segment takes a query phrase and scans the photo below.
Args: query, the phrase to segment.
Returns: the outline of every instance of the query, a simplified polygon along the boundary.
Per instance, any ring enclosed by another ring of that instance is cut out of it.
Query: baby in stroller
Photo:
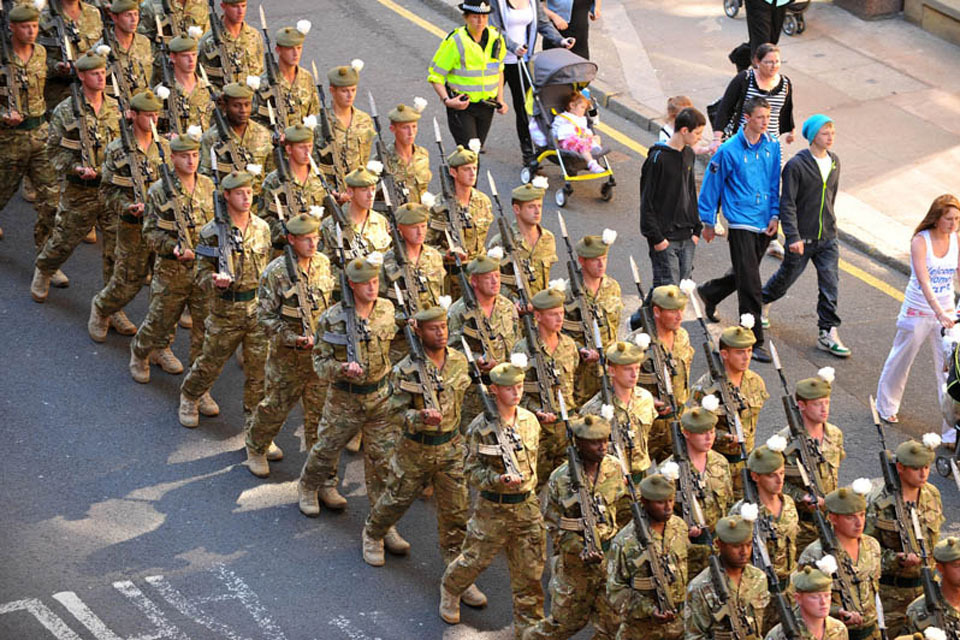
[[[601,138],[590,129],[586,115],[591,106],[590,100],[579,91],[574,91],[567,102],[566,109],[555,117],[551,126],[551,130],[559,148],[570,152],[577,153],[586,161],[588,170],[594,173],[603,173],[606,169],[597,162],[593,155],[601,153]]]

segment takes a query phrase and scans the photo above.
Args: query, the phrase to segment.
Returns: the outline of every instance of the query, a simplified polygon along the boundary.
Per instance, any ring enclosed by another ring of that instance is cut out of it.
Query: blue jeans
[[[783,297],[791,285],[799,278],[809,261],[813,261],[817,272],[818,286],[818,299],[817,308],[819,329],[826,330],[840,326],[841,320],[837,314],[839,270],[839,246],[837,238],[832,239],[805,241],[803,255],[786,251],[782,264],[764,285],[762,292],[763,304],[771,303]]]
[[[653,245],[649,245],[649,253],[652,265],[653,279],[651,289],[664,285],[679,285],[681,280],[690,278],[693,269],[694,255],[696,246],[691,238],[686,240],[670,240],[667,248],[662,251],[653,250]]]

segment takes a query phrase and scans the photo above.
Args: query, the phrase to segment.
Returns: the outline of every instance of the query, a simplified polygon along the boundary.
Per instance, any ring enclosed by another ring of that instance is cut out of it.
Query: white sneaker
[[[761,318],[761,325],[764,330],[770,328],[769,311],[773,303],[767,303],[762,305]]]
[[[844,345],[840,339],[836,327],[826,330],[820,330],[817,344],[817,348],[840,358],[848,358],[851,354],[851,350]]]
[[[784,258],[785,252],[783,245],[777,239],[773,239],[770,243],[766,252],[766,255],[774,257],[782,260]]]

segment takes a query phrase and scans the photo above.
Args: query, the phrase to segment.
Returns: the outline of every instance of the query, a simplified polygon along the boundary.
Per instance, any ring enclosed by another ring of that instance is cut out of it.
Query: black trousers
[[[470,104],[465,110],[455,110],[447,107],[447,116],[449,129],[457,145],[467,148],[470,139],[477,138],[484,144],[491,126],[495,110],[494,106],[478,102]]]
[[[786,12],[786,6],[776,7],[763,0],[745,0],[746,16],[749,38],[751,58],[760,44],[767,43],[778,44]]]
[[[530,87],[525,76],[521,87],[521,78],[522,72],[519,66],[522,62],[504,65],[504,79],[510,90],[512,101],[512,106],[515,116],[517,133],[524,165],[534,160],[534,151],[529,129],[528,118],[525,107],[525,89]]]
[[[732,267],[725,275],[702,284],[699,290],[702,298],[706,304],[716,305],[736,290],[738,296],[739,314],[749,313],[754,316],[755,322],[753,330],[757,340],[757,346],[762,346],[764,341],[761,323],[762,287],[759,266],[772,237],[765,234],[746,230],[728,228],[727,235]]]

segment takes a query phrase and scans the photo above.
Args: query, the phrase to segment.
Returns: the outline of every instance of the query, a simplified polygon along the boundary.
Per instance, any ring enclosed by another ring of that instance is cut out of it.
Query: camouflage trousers
[[[247,421],[264,396],[264,370],[268,344],[264,329],[258,320],[256,299],[245,302],[234,302],[223,300],[215,293],[204,326],[204,335],[201,353],[193,363],[181,386],[181,391],[187,398],[195,400],[210,390],[222,371],[223,367],[239,346],[243,347],[244,364],[243,369],[244,376],[243,409]]]
[[[677,603],[677,610],[676,617],[668,622],[663,622],[651,617],[640,618],[632,616],[628,608],[622,617],[616,636],[616,640],[679,640],[685,637],[683,618],[683,603]]]
[[[280,345],[275,339],[271,344],[265,367],[265,396],[257,406],[246,435],[246,447],[254,453],[264,454],[280,431],[288,415],[298,401],[302,402],[304,417],[303,435],[305,448],[308,452],[317,442],[317,429],[327,391],[327,382],[320,380],[313,368],[311,352]]]
[[[6,129],[0,131],[0,211],[4,208],[16,192],[24,175],[28,175],[36,188],[37,196],[34,206],[37,213],[37,218],[34,228],[34,238],[37,251],[41,248],[52,231],[54,223],[59,188],[57,182],[56,172],[51,163],[46,143],[49,126],[45,123],[31,131]]]
[[[465,536],[469,509],[469,497],[464,472],[464,440],[458,433],[448,442],[438,445],[421,444],[404,436],[399,437],[390,461],[389,472],[385,488],[367,517],[366,528],[372,538],[381,539],[390,527],[397,523],[410,506],[422,493],[425,486],[433,484],[436,503],[438,538],[441,555],[445,565],[453,561],[459,553]]]
[[[109,316],[121,310],[133,300],[145,283],[153,253],[143,240],[140,223],[133,224],[121,219],[117,224],[115,255],[115,262],[112,274],[108,283],[94,298],[94,304],[102,316]]]
[[[542,423],[538,448],[537,471],[537,493],[546,484],[552,471],[561,465],[566,460],[566,448],[569,443],[563,423],[559,421],[552,424]]]
[[[146,359],[153,350],[167,348],[184,307],[189,307],[194,325],[190,331],[190,349],[189,360],[192,365],[202,350],[204,334],[204,323],[209,311],[209,294],[199,283],[195,262],[182,263],[174,259],[158,258],[155,264],[154,275],[151,283],[148,312],[131,344],[131,351],[139,358]]]
[[[620,622],[606,595],[606,582],[605,561],[594,565],[585,565],[577,554],[562,553],[551,560],[552,568],[549,586],[551,598],[551,609],[548,617],[539,621],[526,635],[525,640],[567,640],[591,622],[595,630],[593,640],[613,640]]]
[[[491,563],[502,549],[505,553],[509,572],[513,604],[514,635],[517,640],[521,639],[525,629],[534,625],[543,618],[544,598],[541,579],[545,561],[546,537],[539,502],[534,495],[519,504],[500,504],[478,497],[476,507],[467,525],[467,532],[460,553],[447,567],[442,580],[443,588],[454,594],[462,594]]]
[[[390,458],[395,444],[397,429],[396,418],[390,414],[388,403],[390,391],[388,384],[368,394],[354,394],[331,385],[328,390],[317,432],[317,442],[310,451],[302,469],[300,481],[307,490],[317,490],[320,486],[335,487],[338,483],[337,473],[340,453],[359,430],[363,436],[363,454],[365,482],[369,501],[372,507],[383,492],[387,477]]]
[[[899,587],[887,585],[880,583],[880,597],[883,605],[889,637],[893,638],[899,635],[907,633],[907,624],[906,609],[913,600],[924,594],[922,586],[914,588],[910,587]]]
[[[673,418],[663,417],[658,417],[653,423],[647,435],[647,448],[650,459],[655,465],[663,461],[673,453],[672,440],[670,428],[670,423]]]
[[[54,228],[36,259],[36,267],[44,274],[51,275],[65,263],[94,225],[100,231],[102,244],[102,273],[104,286],[108,283],[113,272],[117,222],[116,214],[107,210],[99,196],[97,186],[82,186],[66,180],[61,187]]]
[[[471,385],[466,389],[461,407],[460,433],[465,435],[469,425],[476,416],[483,412],[483,406],[481,398],[479,394],[479,387],[475,385]]]

